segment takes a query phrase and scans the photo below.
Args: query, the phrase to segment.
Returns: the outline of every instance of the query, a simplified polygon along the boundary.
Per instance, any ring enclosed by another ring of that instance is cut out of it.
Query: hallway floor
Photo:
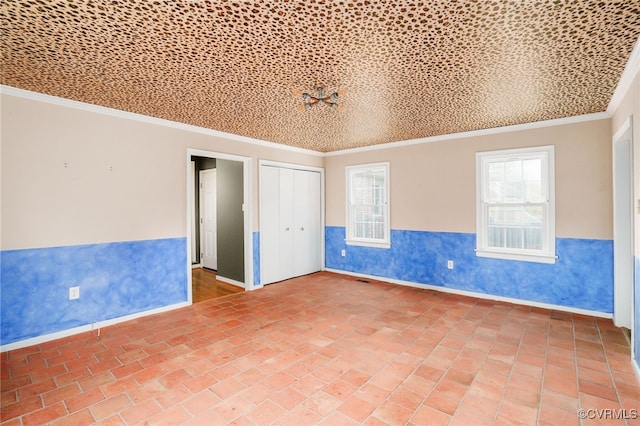
[[[99,338],[91,332],[1,354],[2,425],[71,424],[97,424],[288,425],[416,425],[523,424],[528,425],[639,424],[634,417],[640,408],[640,387],[631,365],[627,338],[611,321],[376,282],[362,283],[351,277],[328,273],[319,273],[268,286],[261,290],[232,294],[180,309],[104,328]],[[628,417],[616,420],[579,420],[581,408],[588,417],[609,416]]]
[[[217,280],[217,272],[215,271],[203,268],[192,268],[192,303],[199,303],[211,299],[245,291],[240,287],[224,282]]]

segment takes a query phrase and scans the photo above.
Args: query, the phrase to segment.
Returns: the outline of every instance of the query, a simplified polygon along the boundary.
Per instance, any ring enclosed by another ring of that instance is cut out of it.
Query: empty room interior
[[[0,280],[1,425],[18,426],[46,424],[443,425],[509,424],[542,425],[640,424],[640,5],[637,0],[509,1],[265,1],[9,0],[0,5],[2,28],[0,106],[1,179]]]

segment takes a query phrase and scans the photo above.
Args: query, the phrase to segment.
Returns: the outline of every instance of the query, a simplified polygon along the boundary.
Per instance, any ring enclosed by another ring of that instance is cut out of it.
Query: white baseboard
[[[192,269],[202,268],[202,264],[200,263],[196,263],[198,264],[193,264],[191,265]]]
[[[499,301],[522,305],[561,311],[596,317],[611,319],[612,314],[595,311],[537,302],[511,298],[444,287],[399,280],[333,269],[325,267],[325,271],[364,278],[417,288],[433,290],[448,293],[483,299]],[[0,346],[0,353],[39,344],[65,337],[70,336],[139,318],[192,305],[188,301],[176,304],[98,322],[24,340]],[[240,287],[245,288],[244,283],[217,275],[218,280]],[[633,361],[634,368],[640,381],[640,369],[637,363]]]
[[[373,280],[387,282],[395,284],[417,288],[434,290],[446,293],[454,294],[482,299],[498,301],[527,306],[554,310],[608,319],[612,319],[613,315],[608,313],[564,306],[512,298],[451,288],[446,287],[393,279],[389,278],[357,273],[329,268],[325,268],[324,271],[332,272],[340,274],[366,278]]]
[[[244,289],[245,289],[245,284],[241,282],[228,278],[218,275],[216,275],[216,279],[223,282],[236,286],[240,287]]]
[[[180,303],[171,305],[146,311],[136,313],[104,321],[99,321],[89,324],[53,333],[27,339],[0,346],[0,352],[4,352],[35,345],[62,338],[82,333],[99,329],[108,326],[155,314],[185,307],[192,304],[188,302],[182,302]]]

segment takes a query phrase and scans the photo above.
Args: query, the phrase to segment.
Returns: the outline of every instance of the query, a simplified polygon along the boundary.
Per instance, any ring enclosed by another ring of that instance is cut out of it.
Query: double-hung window
[[[476,153],[477,193],[477,243],[476,252],[477,256],[547,263],[555,263],[555,231],[554,150],[553,146],[539,147]]]
[[[347,244],[389,248],[390,244],[389,195],[389,162],[346,167],[346,193],[347,215],[346,238]]]

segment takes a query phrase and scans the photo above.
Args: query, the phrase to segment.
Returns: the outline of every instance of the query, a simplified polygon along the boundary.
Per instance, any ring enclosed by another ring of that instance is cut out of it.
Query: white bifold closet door
[[[261,217],[260,230],[261,284],[267,284],[319,271],[322,267],[321,252],[321,185],[319,172],[263,165],[260,168],[260,201]]]

